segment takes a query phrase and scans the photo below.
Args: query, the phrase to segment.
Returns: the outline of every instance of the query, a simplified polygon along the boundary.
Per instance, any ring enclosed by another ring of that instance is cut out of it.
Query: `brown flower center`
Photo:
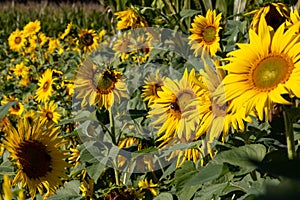
[[[20,44],[22,40],[23,39],[19,36],[15,37],[15,41],[14,39],[15,44]]]
[[[289,78],[294,66],[292,59],[285,55],[279,54],[270,54],[270,55],[258,61],[258,63],[254,65],[254,69],[253,67],[251,74],[252,78],[252,83],[255,87],[261,91],[268,91],[272,90],[277,87],[279,83],[285,83]]]
[[[45,117],[46,115],[46,118],[50,121],[52,121],[53,117],[53,113],[51,111],[47,111]]]
[[[28,141],[23,141],[19,146],[17,150],[16,156],[18,157],[20,165],[21,165],[21,169],[26,175],[29,179],[38,179],[46,176],[47,173],[52,171],[51,162],[51,157],[48,152],[45,145],[38,141],[34,140],[26,140]]]
[[[48,90],[48,89],[50,85],[49,81],[46,81],[43,86],[43,88],[45,91]]]
[[[82,40],[81,40],[83,45],[85,46],[89,46],[93,44],[93,38],[92,34],[88,33],[87,33],[83,35]]]
[[[93,80],[97,88],[97,91],[102,94],[107,94],[111,92],[115,87],[115,85],[118,79],[118,77],[116,77],[113,71],[107,70],[105,72],[100,74],[98,73],[96,73]]]
[[[215,41],[216,37],[216,32],[217,34],[216,28],[212,26],[209,26],[205,28],[203,32],[203,38],[206,43],[211,43]]]

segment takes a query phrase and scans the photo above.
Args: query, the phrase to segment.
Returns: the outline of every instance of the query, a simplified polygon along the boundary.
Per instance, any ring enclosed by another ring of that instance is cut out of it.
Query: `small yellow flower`
[[[18,102],[16,104],[9,109],[9,114],[20,116],[21,116],[24,110],[24,105],[22,103]],[[17,101],[19,99],[17,98],[12,97],[14,96],[10,96],[8,97],[4,96],[4,98],[1,102],[2,105],[4,105],[8,103],[13,101]]]
[[[128,9],[128,10],[116,12],[115,14],[117,19],[119,20],[117,24],[117,30],[121,30],[131,28],[143,27],[147,27],[148,25],[146,20],[142,17],[137,14],[139,13],[137,13],[131,9]]]
[[[15,75],[18,76],[26,77],[27,76],[29,72],[29,68],[25,66],[23,62],[22,62],[18,64],[13,69]]]
[[[43,102],[45,103],[49,98],[52,95],[53,91],[52,85],[55,79],[56,78],[52,78],[53,70],[49,69],[47,69],[44,73],[39,80],[38,85],[39,87],[37,91],[36,90],[36,95],[35,97],[38,102]]]
[[[139,182],[138,185],[139,186],[141,190],[145,189],[150,191],[151,192],[153,196],[157,196],[158,194],[158,184],[154,184],[152,181],[152,180],[151,178],[149,183],[147,179],[144,180]]]
[[[35,20],[34,22],[29,22],[24,28],[24,36],[27,37],[31,35],[33,35],[37,33],[41,29],[40,22],[39,20]]]

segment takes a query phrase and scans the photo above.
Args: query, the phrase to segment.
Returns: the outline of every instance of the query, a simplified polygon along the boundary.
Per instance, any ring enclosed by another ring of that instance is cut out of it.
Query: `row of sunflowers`
[[[100,3],[107,13],[102,13],[105,18],[111,17],[110,24],[98,29],[83,27],[70,20],[64,30],[52,36],[43,31],[43,21],[34,18],[24,26],[11,32],[2,45],[0,60],[0,103],[0,179],[2,183],[0,190],[0,199],[160,199],[258,199],[293,198],[297,195],[299,157],[298,146],[299,133],[300,63],[300,18],[297,5],[281,2],[239,1],[218,3],[206,1],[169,1],[157,0],[148,5],[127,2],[116,5]]]

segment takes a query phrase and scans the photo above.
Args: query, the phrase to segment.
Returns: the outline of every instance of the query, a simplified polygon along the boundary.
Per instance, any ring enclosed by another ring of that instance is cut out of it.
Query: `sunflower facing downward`
[[[83,98],[81,105],[82,106],[88,105],[92,106],[97,104],[100,108],[103,107],[109,109],[113,104],[116,99],[119,103],[121,97],[125,97],[127,96],[125,83],[122,80],[122,73],[115,70],[110,69],[106,68],[107,69],[101,69],[94,64],[91,60],[86,60],[82,66],[79,70],[77,74],[77,78],[74,82],[74,86],[75,92],[77,98]]]
[[[189,44],[191,45],[191,49],[194,49],[194,53],[197,57],[201,52],[202,56],[204,53],[208,53],[212,56],[215,56],[216,52],[221,49],[220,48],[220,43],[219,45],[220,38],[218,34],[220,29],[219,25],[221,18],[222,13],[216,15],[216,11],[214,9],[213,11],[209,9],[206,14],[206,17],[205,17],[201,15],[196,16],[194,20],[194,23],[191,24],[192,28],[189,30],[193,33],[189,37],[190,41]]]
[[[45,122],[47,121],[39,119],[31,124],[25,119],[19,119],[17,129],[11,126],[8,130],[7,136],[3,142],[6,148],[10,152],[10,156],[18,168],[15,176],[13,182],[14,185],[21,182],[21,187],[27,187],[32,198],[34,198],[37,190],[42,195],[45,191],[52,194],[61,183],[61,178],[67,178],[65,171],[67,164],[63,159],[65,159],[63,151],[59,150],[59,147],[63,145],[63,141],[61,137],[58,136],[59,132],[59,127],[49,126],[45,129]]]
[[[116,12],[115,14],[117,19],[119,20],[117,24],[117,30],[121,30],[131,28],[144,27],[148,26],[147,23],[147,21],[142,17],[138,15],[139,14],[134,11],[135,10],[129,9],[128,10]]]
[[[163,141],[162,145],[163,145],[171,141],[172,139],[177,138],[182,141],[186,142],[190,142],[194,139],[195,135],[196,126],[200,119],[199,116],[199,104],[198,97],[203,92],[200,87],[194,84],[195,72],[196,71],[192,70],[189,75],[186,69],[181,80],[179,81],[166,78],[161,87],[161,91],[157,92],[159,97],[150,107],[151,109],[149,113],[148,117],[156,119],[151,124],[159,129],[157,134],[161,137],[157,141]]]
[[[52,95],[53,91],[52,85],[55,79],[56,78],[52,78],[53,70],[49,69],[47,69],[39,80],[38,85],[39,87],[37,91],[36,90],[36,95],[35,97],[38,102],[43,102],[45,103],[49,98]]]
[[[244,106],[246,115],[253,111],[257,115],[260,120],[267,119],[273,103],[286,104],[290,103],[280,95],[285,94],[300,97],[300,92],[299,88],[300,82],[300,63],[299,58],[300,54],[299,50],[300,48],[299,35],[294,34],[299,28],[299,24],[291,27],[284,33],[284,24],[280,26],[274,34],[271,33],[264,18],[261,18],[258,29],[258,34],[251,29],[249,30],[250,44],[238,44],[240,49],[230,52],[227,59],[230,62],[222,68],[228,71],[228,75],[222,81],[227,95],[217,101],[221,102],[233,100],[230,106],[233,110],[238,110]]]
[[[269,3],[259,9],[252,11],[246,14],[247,15],[251,14],[255,14],[251,23],[251,28],[252,28],[257,32],[260,20],[263,18],[266,20],[267,24],[275,30],[277,30],[277,28],[287,20],[289,20],[289,13],[290,13],[289,9],[285,4],[281,3],[277,2],[279,3]]]

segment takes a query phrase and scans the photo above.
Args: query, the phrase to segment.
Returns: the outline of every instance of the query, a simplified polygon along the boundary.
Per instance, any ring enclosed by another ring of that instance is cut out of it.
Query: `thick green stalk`
[[[296,153],[295,149],[295,145],[293,129],[293,123],[291,118],[290,113],[289,113],[287,108],[285,108],[283,112],[284,121],[285,125],[285,131],[286,137],[288,158],[291,160],[293,160],[295,157]]]

